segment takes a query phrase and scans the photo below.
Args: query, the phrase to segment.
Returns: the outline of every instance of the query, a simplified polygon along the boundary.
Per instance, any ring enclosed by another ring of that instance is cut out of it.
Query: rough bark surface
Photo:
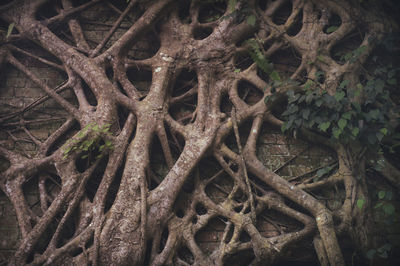
[[[45,142],[38,141],[29,131],[23,118],[28,109],[12,114],[2,114],[0,120],[5,129],[14,120],[38,148],[36,155],[22,154],[0,147],[0,156],[11,164],[0,176],[0,186],[12,203],[17,214],[22,240],[8,265],[222,265],[242,254],[243,265],[271,265],[278,262],[299,240],[312,239],[321,265],[346,265],[338,238],[347,235],[360,252],[366,252],[373,244],[369,215],[370,205],[365,174],[365,151],[359,143],[343,146],[313,132],[303,131],[300,137],[325,145],[337,153],[339,168],[323,180],[287,180],[261,163],[256,154],[257,139],[263,127],[279,127],[283,123],[275,111],[283,103],[288,86],[275,88],[254,62],[248,61],[248,43],[243,41],[253,36],[262,41],[265,56],[270,57],[282,50],[291,50],[299,63],[281,76],[304,82],[321,69],[326,73],[320,83],[332,96],[344,77],[357,85],[364,64],[374,49],[375,42],[368,41],[372,36],[379,41],[393,24],[378,7],[364,8],[359,1],[299,1],[173,1],[169,0],[147,1],[69,1],[22,0],[12,1],[0,7],[0,19],[7,24],[16,23],[13,33],[2,41],[0,48],[0,65],[16,68],[41,87],[46,94],[65,110],[65,121]],[[117,17],[101,43],[88,42],[82,29],[79,14],[99,6],[115,9]],[[330,55],[333,47],[363,26],[359,46],[366,45],[366,51],[357,61],[340,64]],[[299,222],[297,229],[274,236],[261,235],[257,224],[266,209]],[[30,56],[61,72],[66,78],[64,84],[54,90],[21,63],[20,56]],[[196,242],[196,234],[217,216],[225,225],[223,238],[212,253],[205,253]],[[339,208],[331,209],[313,193],[326,186],[343,188],[345,196]],[[41,213],[34,213],[26,203],[22,186],[33,178],[38,180]],[[153,145],[158,145],[166,166],[163,176],[159,176],[151,162]],[[143,38],[155,33],[158,40],[151,41],[158,49],[149,48],[143,55],[132,48]],[[396,186],[400,183],[399,170],[386,160],[385,177]],[[22,50],[26,42],[42,47],[49,53],[46,59]],[[212,185],[224,193],[225,199],[216,202],[206,191]],[[136,82],[143,71],[151,72],[151,82],[140,88]],[[325,32],[333,16],[342,21],[335,32]],[[87,196],[87,181],[94,178],[98,184],[91,196]],[[62,96],[61,90],[71,90],[77,99],[73,103]],[[44,18],[39,13],[52,6],[54,14]],[[50,192],[46,185],[49,181],[58,183],[58,188]],[[366,203],[361,209],[356,206],[355,199],[366,198]],[[244,93],[240,86],[244,81],[251,86]],[[116,39],[111,37],[121,28],[125,32]],[[224,179],[231,185],[222,187],[216,181]],[[67,34],[60,34],[59,27],[65,27]],[[267,104],[265,97],[277,96]]]

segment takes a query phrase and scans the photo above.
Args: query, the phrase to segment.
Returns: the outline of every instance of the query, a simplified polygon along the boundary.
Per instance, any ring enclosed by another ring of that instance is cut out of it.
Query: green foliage
[[[333,32],[337,30],[338,28],[338,26],[332,26],[328,27],[326,31],[328,34]]]
[[[346,143],[353,140],[357,140],[368,145],[375,145],[380,143],[384,137],[393,133],[393,128],[391,128],[389,121],[390,113],[396,111],[396,107],[390,102],[389,89],[392,85],[394,81],[389,81],[395,74],[397,70],[391,68],[390,73],[386,78],[376,77],[366,81],[365,85],[358,84],[354,87],[350,86],[350,82],[347,80],[342,81],[333,96],[321,88],[315,86],[315,81],[307,81],[303,86],[303,92],[288,91],[288,107],[281,115],[287,120],[282,127],[282,131],[295,130],[303,127],[321,132],[330,136],[334,139]],[[324,73],[316,72],[316,79]],[[389,72],[389,67],[378,71]]]
[[[111,135],[110,130],[111,124],[106,124],[101,127],[94,123],[90,123],[84,127],[81,131],[79,131],[76,137],[67,142],[63,152],[63,159],[67,159],[70,153],[75,151],[80,153],[84,153],[81,158],[84,159],[88,157],[91,153],[97,149],[101,153],[106,150],[113,150],[113,143],[106,138],[104,144],[102,144],[102,139],[99,135],[105,135],[108,137]],[[94,136],[89,135],[90,131],[91,132],[95,133]]]
[[[249,15],[247,18],[247,23],[252,26],[255,26],[256,22],[256,18],[255,15]]]
[[[16,23],[12,23],[10,24],[9,24],[6,36],[7,39],[11,34],[14,28],[15,24]]]
[[[279,74],[275,69],[274,71],[273,65],[264,55],[262,51],[262,41],[257,39],[252,38],[246,41],[246,42],[249,46],[248,52],[252,59],[262,71],[268,75],[272,82],[271,83],[273,87],[278,86],[282,84],[280,75]]]
[[[377,249],[370,249],[367,253],[366,255],[368,259],[372,261],[377,256],[381,258],[387,259],[390,251],[392,250],[392,245],[389,243],[387,243]]]
[[[362,209],[365,203],[365,199],[363,198],[358,198],[356,203],[358,208],[361,209]]]

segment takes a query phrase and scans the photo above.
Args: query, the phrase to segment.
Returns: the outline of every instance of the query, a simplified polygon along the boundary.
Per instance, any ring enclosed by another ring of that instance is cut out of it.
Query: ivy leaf
[[[314,85],[314,82],[311,80],[307,80],[307,81],[304,85],[304,89],[307,90],[313,85]]]
[[[8,27],[8,32],[7,30],[6,38],[8,38],[11,34],[15,25],[15,23],[11,23]]]
[[[359,133],[359,129],[360,128],[357,127],[353,128],[351,132],[354,137],[356,137]]]
[[[302,113],[302,115],[303,119],[307,120],[309,116],[310,112],[310,109],[305,109]]]
[[[347,120],[341,118],[338,122],[338,125],[341,130],[345,129],[344,128],[347,124]]]
[[[111,148],[112,146],[112,142],[108,140],[107,141],[106,139],[105,144],[108,148]]]
[[[353,55],[353,53],[351,52],[349,52],[345,54],[343,58],[344,58],[345,61],[348,61]]]
[[[329,127],[330,127],[331,123],[329,121],[327,122],[322,123],[317,127],[320,129],[324,132],[326,132]]]
[[[235,10],[235,5],[236,7],[237,0],[229,0],[228,7],[229,7],[229,11],[232,12]]]
[[[267,95],[264,100],[264,103],[267,104],[271,97]]]
[[[385,213],[385,214],[389,215],[393,215],[395,211],[395,210],[394,206],[390,203],[383,205],[383,207],[382,208]]]
[[[368,113],[371,118],[376,120],[377,119],[378,119],[380,112],[380,110],[379,109],[376,109],[372,110]]]
[[[360,198],[356,201],[358,202],[356,203],[359,209],[362,209],[365,203],[365,199],[364,198]]]
[[[353,115],[349,112],[347,112],[343,114],[342,117],[343,118],[349,120],[351,119],[351,115]]]
[[[246,21],[248,22],[246,23],[252,26],[255,26],[256,21],[256,17],[254,15],[250,15],[251,16],[248,16]]]
[[[385,197],[386,193],[386,192],[381,190],[381,191],[378,192],[378,197],[379,199],[383,199]]]
[[[339,102],[341,100],[345,97],[345,92],[343,91],[339,91],[341,92],[336,92],[334,96],[336,100],[337,101]]]
[[[383,251],[385,252],[379,254],[379,257],[386,259],[388,258],[388,254],[387,251]]]
[[[332,26],[328,27],[326,31],[328,34],[333,32],[337,30],[339,28],[336,26]]]
[[[280,81],[281,79],[277,71],[272,71],[270,74],[270,78],[275,81]]]
[[[317,71],[315,74],[315,78],[317,79],[322,75],[324,75],[324,72],[322,71]]]
[[[382,128],[381,130],[380,128],[380,132],[385,135],[387,135],[388,131],[386,128]]]
[[[339,88],[341,88],[342,89],[347,86],[350,82],[349,80],[344,80],[340,83]]]
[[[283,133],[289,129],[290,127],[286,121],[282,126],[281,129],[282,133]]]
[[[332,132],[334,137],[337,139],[339,139],[340,134],[341,136],[342,130],[341,129],[335,128]]]
[[[67,147],[64,151],[64,155],[68,155],[69,151],[70,152],[72,148],[72,146]]]

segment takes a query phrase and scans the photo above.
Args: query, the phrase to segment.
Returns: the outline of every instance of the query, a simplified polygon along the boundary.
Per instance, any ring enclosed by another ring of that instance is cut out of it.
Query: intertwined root
[[[253,263],[267,265],[279,260],[298,241],[314,238],[314,247],[322,265],[344,265],[344,259],[336,235],[349,233],[353,241],[363,249],[368,247],[367,203],[363,209],[355,208],[354,200],[361,196],[368,200],[365,179],[357,180],[354,175],[355,168],[362,176],[364,164],[364,153],[356,144],[345,147],[331,144],[323,136],[307,131],[300,132],[305,140],[327,145],[337,154],[337,165],[327,178],[317,181],[299,177],[288,180],[265,166],[256,155],[258,138],[262,130],[277,129],[284,123],[279,119],[285,91],[295,88],[289,86],[273,87],[271,78],[248,54],[250,38],[259,43],[262,56],[271,59],[282,78],[303,81],[314,78],[316,71],[324,71],[324,77],[316,82],[333,95],[343,77],[357,83],[360,69],[375,46],[367,40],[372,36],[380,40],[385,30],[385,21],[377,20],[373,10],[356,9],[347,1],[182,1],[161,0],[143,3],[133,0],[114,6],[113,1],[92,1],[75,6],[68,0],[59,3],[25,0],[0,9],[1,19],[14,24],[18,34],[12,34],[0,48],[0,62],[15,67],[47,94],[22,110],[2,116],[1,120],[7,132],[23,132],[36,147],[36,154],[22,154],[0,147],[0,154],[11,164],[1,175],[1,187],[13,204],[21,233],[20,247],[9,261],[9,265],[42,264],[140,265],[144,263],[153,265],[176,264],[217,265],[236,263],[238,254],[243,258],[243,264]],[[49,98],[64,110],[64,122],[44,140],[36,139],[23,117]],[[364,45],[368,48],[357,61],[343,64],[332,55],[334,50],[341,50],[341,42],[357,30],[359,22],[366,26],[354,48]],[[59,71],[67,80],[54,90],[29,67],[22,64],[22,58],[31,58]],[[314,195],[321,189],[338,185],[345,190],[338,207],[329,209]],[[23,185],[34,179],[39,196],[40,208],[33,208],[27,204]],[[26,39],[47,50],[46,56],[39,56],[20,45]],[[201,239],[217,226],[213,249],[206,250]],[[103,38],[97,42],[90,37],[92,25],[106,28]],[[113,15],[111,23],[97,22],[99,14]],[[54,15],[42,11],[54,5]],[[72,100],[60,92],[66,90],[76,99]],[[10,141],[19,142],[18,138],[10,134]],[[291,226],[282,229],[283,221]],[[67,29],[59,25],[68,21]],[[361,226],[362,230],[353,228],[354,224]],[[338,27],[332,32],[327,28]]]

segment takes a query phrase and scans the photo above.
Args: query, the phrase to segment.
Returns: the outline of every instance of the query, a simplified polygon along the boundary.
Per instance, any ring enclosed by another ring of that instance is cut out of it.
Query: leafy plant
[[[334,95],[329,94],[329,93],[316,85],[317,83],[313,81],[306,82],[303,86],[303,92],[288,91],[288,107],[282,114],[286,121],[282,127],[282,131],[295,130],[303,127],[318,131],[332,137],[332,139],[339,140],[345,143],[352,140],[358,140],[369,145],[374,145],[380,143],[384,137],[393,133],[393,128],[391,128],[389,118],[395,107],[390,100],[388,88],[394,83],[391,79],[395,70],[393,68],[386,79],[378,78],[368,80],[365,85],[358,84],[354,87],[350,86],[350,82],[346,79],[341,82]],[[317,78],[323,73],[316,73]]]
[[[88,158],[97,148],[99,153],[100,152],[99,156],[101,156],[102,151],[109,150],[113,149],[113,144],[107,137],[105,141],[99,136],[104,133],[108,137],[111,135],[109,131],[112,124],[106,124],[101,127],[94,123],[90,123],[83,128],[76,136],[76,138],[71,139],[67,144],[63,152],[63,159],[67,159],[70,153],[74,151],[80,152],[84,154],[80,158],[84,159]],[[89,132],[95,132],[94,136],[90,135]]]

